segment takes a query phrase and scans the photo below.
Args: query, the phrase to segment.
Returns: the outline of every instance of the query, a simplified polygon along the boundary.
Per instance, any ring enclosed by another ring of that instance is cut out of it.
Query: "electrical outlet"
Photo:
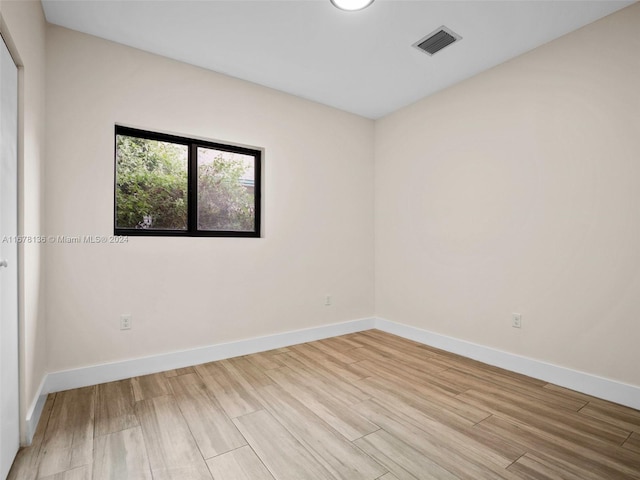
[[[332,304],[332,299],[331,295],[326,295],[325,297],[325,301],[324,305],[327,306],[331,306]]]
[[[512,316],[512,327],[515,328],[521,328],[522,326],[522,314],[517,313],[513,313]]]
[[[130,314],[122,314],[120,318],[120,330],[127,330],[132,328],[132,315]]]

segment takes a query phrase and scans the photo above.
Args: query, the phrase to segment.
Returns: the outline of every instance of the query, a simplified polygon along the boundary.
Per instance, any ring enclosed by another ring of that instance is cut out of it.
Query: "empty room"
[[[640,3],[627,0],[433,0],[0,0],[0,480],[443,480],[466,479],[640,480]]]

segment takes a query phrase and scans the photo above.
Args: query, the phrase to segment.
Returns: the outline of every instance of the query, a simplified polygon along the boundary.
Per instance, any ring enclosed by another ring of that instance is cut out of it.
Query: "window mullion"
[[[197,224],[198,208],[197,204],[198,192],[198,168],[197,145],[193,143],[189,144],[188,165],[188,231],[193,234],[197,232]]]

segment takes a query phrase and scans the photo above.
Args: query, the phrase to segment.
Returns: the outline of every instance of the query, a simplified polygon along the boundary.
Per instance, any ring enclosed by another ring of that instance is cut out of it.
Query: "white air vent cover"
[[[444,26],[441,27],[427,35],[412,45],[422,51],[429,55],[433,55],[448,46],[461,39],[462,37]]]

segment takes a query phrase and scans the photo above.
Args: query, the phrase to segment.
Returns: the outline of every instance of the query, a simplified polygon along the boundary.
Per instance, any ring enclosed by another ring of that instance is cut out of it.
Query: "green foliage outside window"
[[[202,230],[218,230],[247,231],[253,229],[254,213],[254,201],[252,189],[243,185],[242,180],[248,168],[241,158],[226,158],[218,151],[212,162],[199,164],[198,169],[198,228]],[[199,149],[199,159],[201,152],[206,149]]]
[[[127,229],[188,230],[188,145],[121,135],[116,135],[116,228]],[[198,147],[197,196],[197,229],[201,231],[250,231],[254,229],[255,214],[254,189],[251,164],[246,160],[254,157]]]
[[[116,227],[124,228],[187,229],[187,187],[188,183],[187,170],[187,146],[166,142],[116,135]]]

